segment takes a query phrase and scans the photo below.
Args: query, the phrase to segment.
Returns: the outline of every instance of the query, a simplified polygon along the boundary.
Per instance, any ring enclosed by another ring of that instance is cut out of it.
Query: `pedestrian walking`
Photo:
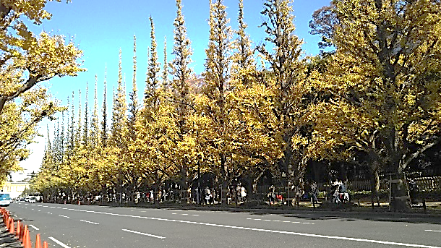
[[[310,197],[314,207],[316,206],[314,205],[318,202],[317,198],[318,190],[318,186],[316,182],[315,181],[312,181],[311,185],[310,183]]]

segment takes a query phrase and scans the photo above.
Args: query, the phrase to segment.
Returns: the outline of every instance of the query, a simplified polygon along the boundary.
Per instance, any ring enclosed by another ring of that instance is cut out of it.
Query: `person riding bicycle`
[[[341,180],[337,180],[332,184],[333,194],[333,202],[338,203],[343,202],[348,202],[349,200],[349,194],[347,193],[347,189],[343,182]]]

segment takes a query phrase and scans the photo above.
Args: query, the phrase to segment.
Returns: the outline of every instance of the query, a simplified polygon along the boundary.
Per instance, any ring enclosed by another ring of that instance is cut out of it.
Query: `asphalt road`
[[[43,240],[47,240],[50,247],[85,247],[89,248],[136,247],[281,247],[441,247],[441,227],[440,222],[429,219],[416,221],[408,221],[404,218],[392,221],[384,220],[370,220],[362,217],[339,217],[308,212],[297,214],[260,214],[243,212],[160,209],[144,208],[121,208],[96,206],[76,205],[13,203],[7,209],[29,226],[32,238],[39,232]]]

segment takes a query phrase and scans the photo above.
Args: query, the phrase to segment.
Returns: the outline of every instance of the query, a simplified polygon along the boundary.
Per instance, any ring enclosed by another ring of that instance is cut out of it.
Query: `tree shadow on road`
[[[368,220],[373,221],[401,222],[406,223],[418,223],[437,224],[441,224],[441,215],[439,214],[404,213],[398,212],[372,211],[362,210],[364,211],[342,211],[336,210],[332,211],[328,210],[285,210],[284,212],[280,211],[279,213],[271,211],[267,213],[260,211],[249,211],[255,214],[261,215],[264,214],[277,214],[281,215],[285,217],[293,217],[308,220],[334,220],[339,219],[343,221]]]
[[[441,211],[428,211],[427,213],[419,212],[391,212],[386,209],[372,209],[364,207],[334,208],[319,208],[313,209],[309,207],[300,207],[276,206],[278,207],[263,206],[256,208],[249,208],[240,206],[236,207],[217,205],[207,205],[209,206],[191,204],[185,205],[172,204],[156,205],[151,204],[149,205],[137,205],[136,207],[144,208],[167,209],[175,210],[178,209],[183,210],[210,211],[243,212],[247,212],[254,215],[268,215],[266,214],[280,215],[286,217],[293,217],[308,220],[331,220],[340,219],[343,221],[368,220],[375,221],[400,222],[411,223],[418,223],[441,224]],[[110,206],[114,208],[118,206]]]

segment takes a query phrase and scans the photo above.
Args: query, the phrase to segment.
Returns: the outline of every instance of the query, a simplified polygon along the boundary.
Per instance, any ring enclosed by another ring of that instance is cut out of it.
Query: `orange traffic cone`
[[[24,247],[25,247],[27,241],[27,237],[28,227],[26,224],[24,227],[23,233],[22,240],[21,240]]]
[[[24,232],[24,226],[21,222],[20,226],[19,241],[22,242],[23,242]]]
[[[43,243],[43,248],[48,248],[48,244],[45,240]]]
[[[17,222],[16,236],[19,237],[20,235],[21,229],[20,231],[21,227],[21,224],[19,219]]]
[[[14,225],[14,221],[13,218],[10,218],[10,223],[9,228],[10,226],[9,232],[10,234],[14,234],[15,229]]]
[[[27,230],[26,235],[26,245],[25,243],[24,248],[32,248],[32,245],[30,235],[29,230]]]
[[[41,245],[40,234],[38,234],[36,235],[35,248],[41,248]]]

